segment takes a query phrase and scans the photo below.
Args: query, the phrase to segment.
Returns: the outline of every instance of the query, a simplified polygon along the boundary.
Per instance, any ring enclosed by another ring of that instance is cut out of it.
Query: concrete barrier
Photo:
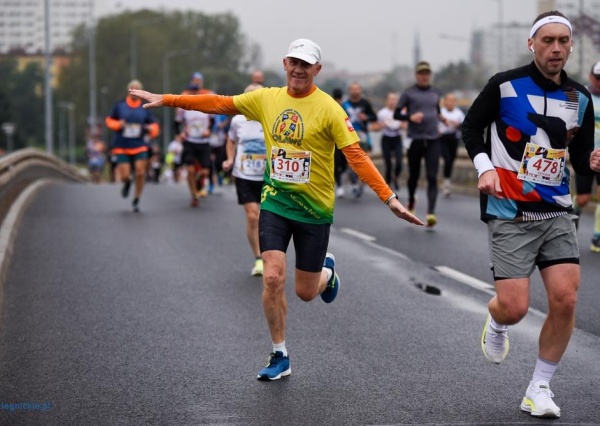
[[[42,151],[34,149],[25,149],[0,157],[0,307],[1,309],[4,290],[4,285],[10,260],[20,221],[24,211],[38,189],[47,184],[56,181],[88,182],[89,178],[83,175],[75,168],[63,161]]]

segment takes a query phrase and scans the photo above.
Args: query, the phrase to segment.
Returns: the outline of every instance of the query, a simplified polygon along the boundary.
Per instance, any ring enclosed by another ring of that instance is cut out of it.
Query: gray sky
[[[280,64],[290,42],[297,38],[310,38],[321,46],[324,63],[333,63],[337,69],[354,73],[390,70],[393,64],[412,65],[414,41],[417,34],[420,39],[422,58],[429,61],[435,69],[450,62],[467,60],[469,51],[468,40],[473,30],[487,28],[499,22],[501,13],[503,23],[530,23],[537,16],[537,0],[531,0],[352,0],[343,2],[338,0],[304,0],[291,3],[273,0],[213,0],[207,1],[177,0],[96,0],[96,16],[143,8],[159,10],[193,10],[209,14],[231,12],[239,18],[242,31],[251,41],[260,45],[263,53],[263,65],[268,68],[275,67]],[[521,46],[515,46],[526,52],[526,39]],[[449,35],[456,39],[443,39],[442,34]]]

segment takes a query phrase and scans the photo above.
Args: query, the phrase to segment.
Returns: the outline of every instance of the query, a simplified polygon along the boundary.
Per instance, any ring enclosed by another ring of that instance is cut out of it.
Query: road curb
[[[44,186],[56,182],[56,180],[50,179],[42,179],[33,183],[23,190],[12,205],[0,227],[0,317],[1,319],[4,291],[4,284],[6,279],[9,263],[12,255],[14,243],[17,235],[19,225],[23,215],[27,207],[33,199],[33,196]]]

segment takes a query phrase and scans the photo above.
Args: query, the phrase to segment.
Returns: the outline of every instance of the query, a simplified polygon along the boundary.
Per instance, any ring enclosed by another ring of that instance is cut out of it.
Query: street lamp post
[[[93,14],[94,4],[94,0],[90,0],[90,13],[88,25],[89,51],[89,116],[88,120],[91,134],[96,133],[98,124],[97,119],[97,98],[96,75],[96,26]]]
[[[53,148],[53,129],[52,124],[53,120],[52,113],[52,98],[51,75],[52,57],[51,59],[50,20],[50,0],[45,0],[44,4],[45,6],[45,76],[44,80],[45,98],[45,135],[46,149],[49,154],[52,154]]]
[[[163,82],[163,93],[169,93],[170,79],[170,72],[169,61],[174,57],[184,55],[193,50],[189,48],[185,49],[167,52],[163,56],[162,62]],[[166,152],[169,143],[171,139],[169,121],[170,123],[170,108],[163,108],[163,127],[162,131],[163,135],[163,152]]]
[[[165,19],[162,17],[158,17],[156,18],[133,22],[131,26],[130,45],[130,80],[137,78],[137,46],[136,29],[141,26],[150,25],[163,21]]]
[[[75,104],[72,102],[58,102],[57,106],[67,111],[68,125],[69,130],[68,135],[69,163],[74,166],[75,162],[75,119],[74,121]]]
[[[498,4],[498,32],[497,37],[498,47],[497,45],[498,51],[498,71],[501,71],[503,68],[503,14],[503,7],[502,0],[495,0]]]

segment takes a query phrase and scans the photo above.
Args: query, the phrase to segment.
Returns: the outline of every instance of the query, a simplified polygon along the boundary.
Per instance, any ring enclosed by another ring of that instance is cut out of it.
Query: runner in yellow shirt
[[[339,104],[314,84],[314,78],[322,70],[320,46],[308,39],[299,39],[292,42],[282,63],[287,76],[287,88],[265,88],[234,96],[204,95],[162,95],[134,89],[132,93],[148,101],[144,108],[161,106],[180,107],[215,114],[243,115],[262,124],[265,134],[267,156],[261,200],[261,211],[259,221],[259,241],[264,266],[263,275],[263,307],[273,343],[268,365],[259,371],[258,378],[262,380],[276,380],[291,373],[285,338],[287,303],[285,296],[286,251],[293,236],[296,253],[295,286],[296,294],[304,301],[310,301],[318,295],[327,303],[331,303],[337,294],[341,282],[335,271],[335,257],[327,251],[330,227],[333,221],[334,199],[334,147],[341,149],[351,166],[360,178],[369,185],[396,216],[414,224],[423,225],[422,221],[408,211],[389,187],[372,162],[359,145],[359,138],[346,114]]]

